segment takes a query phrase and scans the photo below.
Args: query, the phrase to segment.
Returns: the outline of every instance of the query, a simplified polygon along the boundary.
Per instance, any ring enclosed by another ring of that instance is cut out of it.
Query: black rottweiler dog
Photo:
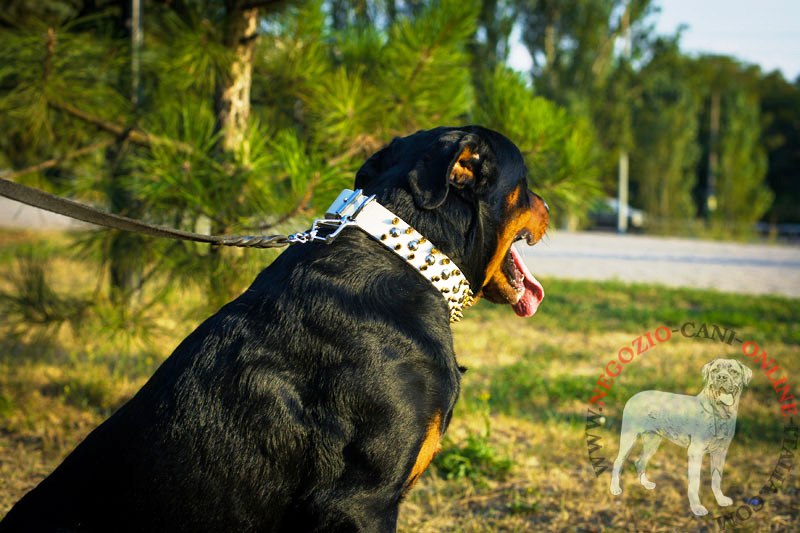
[[[80,444],[53,473],[19,501],[0,524],[0,531],[394,531],[401,499],[433,459],[459,393],[460,371],[454,355],[447,300],[421,273],[358,228],[347,228],[330,244],[298,244],[289,248],[258,276],[250,288],[203,323],[179,345],[141,390]],[[438,128],[397,139],[369,159],[358,172],[355,184],[431,241],[459,267],[476,293],[493,302],[511,304],[519,316],[531,316],[544,295],[541,286],[525,267],[511,245],[521,238],[532,244],[540,239],[548,223],[548,208],[541,198],[528,191],[524,161],[515,145],[500,134],[474,125],[460,128]]]

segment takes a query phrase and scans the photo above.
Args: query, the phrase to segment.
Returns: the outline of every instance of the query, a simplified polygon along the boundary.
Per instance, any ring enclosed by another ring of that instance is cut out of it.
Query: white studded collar
[[[327,210],[325,219],[317,220],[309,231],[289,236],[290,242],[302,243],[312,241],[331,242],[346,226],[355,226],[364,231],[374,239],[399,256],[410,266],[433,285],[445,299],[448,305],[450,314],[450,322],[458,322],[463,316],[463,309],[472,305],[474,295],[465,276],[458,266],[432,243],[407,223],[376,201],[373,196],[368,197],[363,195],[361,190],[352,191],[345,188]]]

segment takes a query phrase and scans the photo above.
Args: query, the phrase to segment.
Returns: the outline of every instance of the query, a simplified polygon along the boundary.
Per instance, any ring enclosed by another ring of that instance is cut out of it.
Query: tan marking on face
[[[530,232],[535,243],[542,237],[549,221],[549,215],[542,199],[526,190],[530,200],[530,209],[519,205],[519,199],[523,191],[518,187],[506,198],[507,222],[500,230],[496,249],[487,267],[482,290],[479,296],[485,295],[488,300],[497,303],[516,303],[519,293],[510,283],[502,267],[509,249],[520,232],[526,229]]]
[[[414,465],[407,479],[404,492],[410,490],[419,478],[427,468],[434,457],[441,449],[441,412],[437,410],[426,428],[425,436],[419,451]]]

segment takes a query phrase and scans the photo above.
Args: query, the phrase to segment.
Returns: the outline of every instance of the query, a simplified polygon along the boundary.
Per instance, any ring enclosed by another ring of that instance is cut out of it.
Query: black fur
[[[240,297],[223,307],[188,336],[135,396],[95,430],[50,475],[15,505],[0,525],[0,531],[394,531],[400,502],[427,425],[438,409],[446,427],[459,392],[460,373],[454,355],[446,302],[428,281],[360,230],[349,228],[332,244],[295,245],[284,252]],[[504,197],[526,180],[520,151],[501,135],[475,126],[424,131],[395,141],[368,160],[358,174],[356,184],[415,227],[455,260],[475,288],[482,286],[486,263],[494,250]],[[447,176],[456,156],[467,143],[481,155],[474,185],[460,189],[449,186]]]

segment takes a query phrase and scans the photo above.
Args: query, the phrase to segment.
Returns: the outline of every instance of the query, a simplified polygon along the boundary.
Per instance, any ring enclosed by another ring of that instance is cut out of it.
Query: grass
[[[462,379],[463,390],[441,452],[400,508],[401,531],[529,531],[534,530],[629,531],[717,530],[713,520],[693,517],[686,498],[686,450],[665,442],[651,461],[648,475],[659,487],[647,492],[639,484],[629,461],[622,476],[623,494],[615,498],[608,493],[608,472],[595,477],[587,454],[585,417],[588,400],[605,365],[636,338],[664,324],[674,330],[686,322],[714,324],[735,330],[740,338],[756,340],[785,369],[794,394],[800,397],[800,301],[775,297],[750,297],[706,291],[671,289],[656,286],[543,279],[548,295],[537,316],[523,321],[509,309],[482,302],[467,312],[465,320],[453,327],[458,361],[469,369]],[[0,515],[49,472],[93,428],[136,391],[176,344],[199,323],[200,294],[188,289],[174,289],[159,304],[137,318],[93,306],[83,316],[78,328],[65,323],[38,335],[36,328],[0,335]],[[596,453],[612,461],[616,454],[621,410],[626,399],[647,388],[695,395],[702,388],[701,367],[715,357],[735,357],[755,370],[753,380],[742,397],[735,437],[728,453],[723,488],[739,507],[765,483],[780,454],[781,422],[776,396],[763,373],[735,347],[713,340],[676,335],[635,357],[616,380],[607,399],[604,424],[593,430],[601,446]],[[800,528],[799,485],[796,472],[786,478],[782,491],[740,526],[747,530],[796,530]],[[51,282],[66,290],[62,297],[79,300],[96,285],[97,272],[63,254],[65,246],[58,235],[41,242],[53,258],[48,273]],[[8,273],[25,249],[19,233],[0,234],[0,269]],[[708,458],[705,458],[700,498],[714,516],[721,513],[710,492]],[[0,290],[9,292],[11,277],[0,275]]]

